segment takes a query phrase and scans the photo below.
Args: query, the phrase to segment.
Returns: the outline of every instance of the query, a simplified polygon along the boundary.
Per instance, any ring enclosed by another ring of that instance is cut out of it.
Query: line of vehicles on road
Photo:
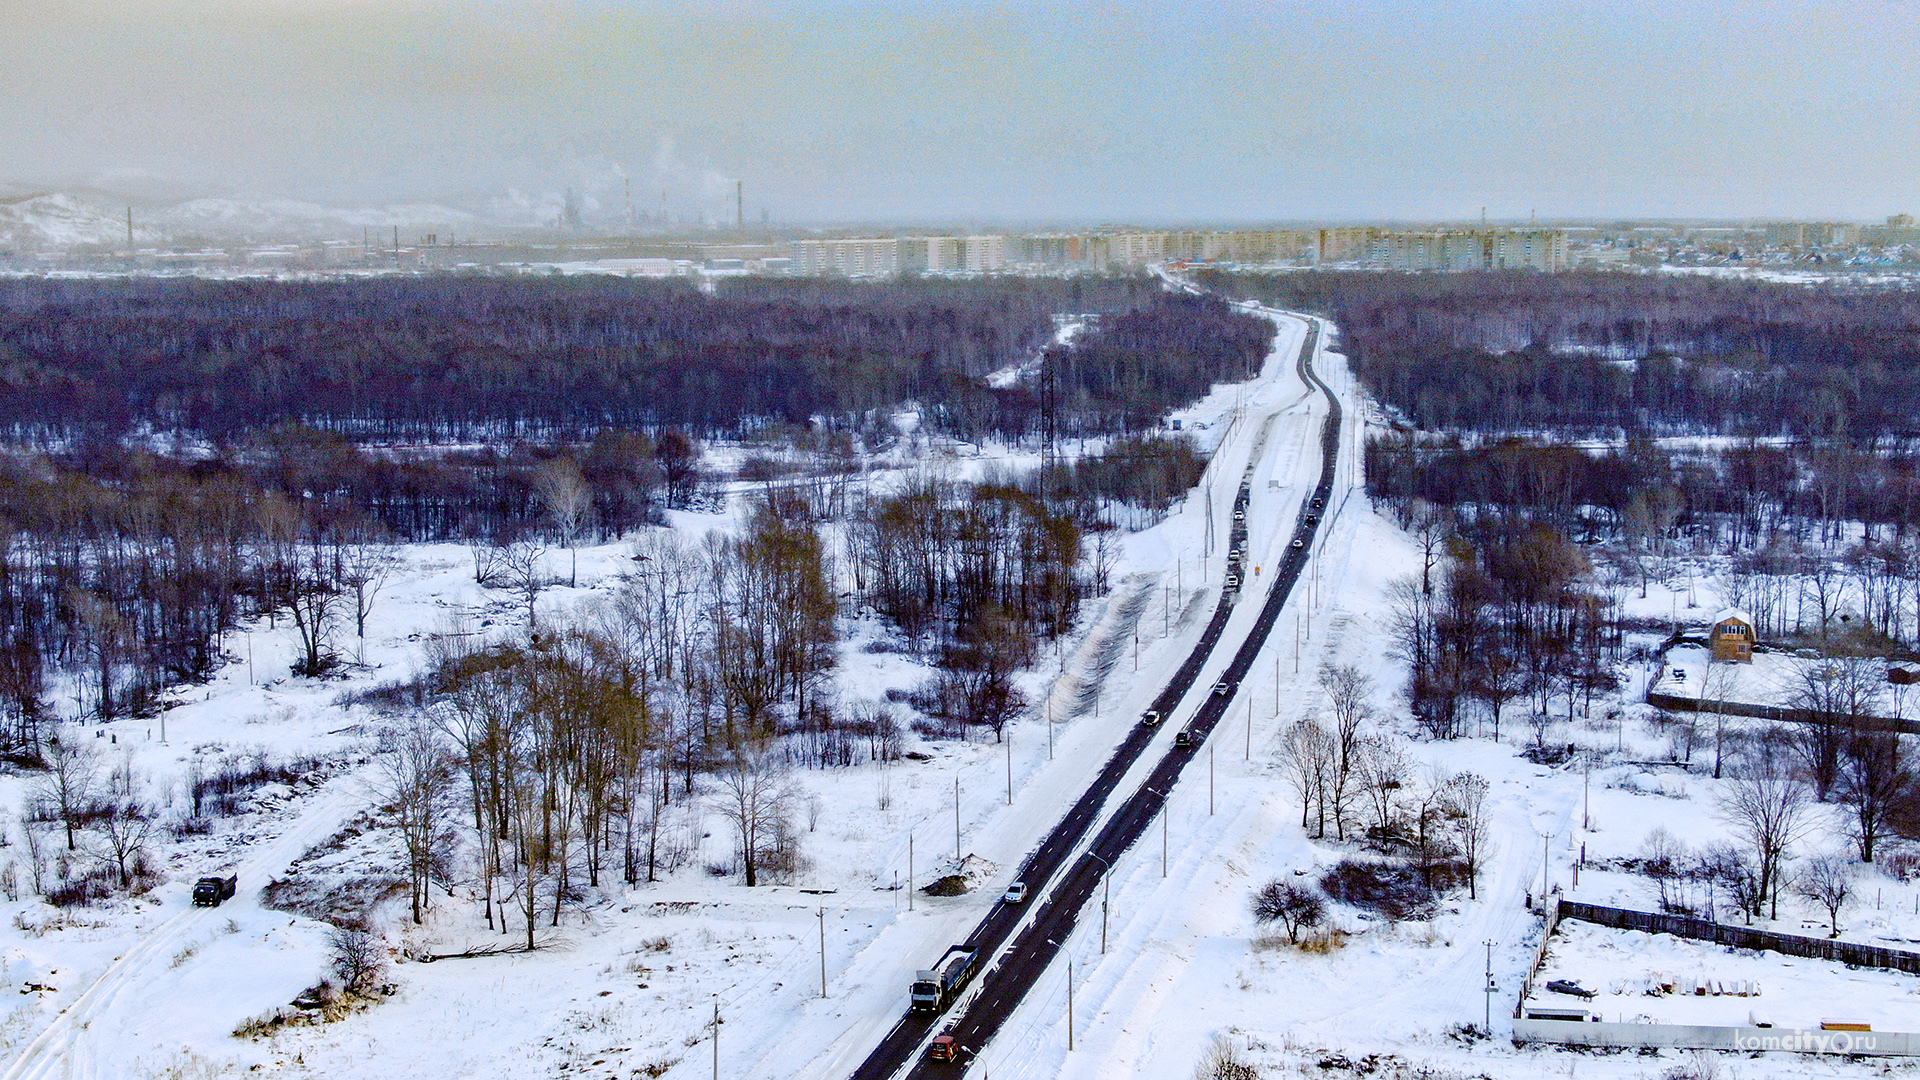
[[[979,970],[979,949],[966,945],[954,945],[947,950],[933,968],[918,970],[910,995],[910,1012],[945,1012]],[[1237,592],[1242,584],[1247,509],[1250,493],[1244,482],[1233,507],[1228,569],[1224,582],[1226,592]],[[1324,496],[1315,493],[1289,546],[1294,550],[1304,549],[1306,536],[1318,524],[1325,505]],[[925,1052],[928,1061],[955,1062],[964,1051],[953,1035],[943,1032],[932,1039]],[[1014,881],[1000,898],[1004,904],[1022,904],[1028,897],[1026,882]],[[1199,744],[1199,736],[1189,727],[1175,732],[1174,747],[1189,750]],[[1140,716],[1141,725],[1154,729],[1165,719],[1160,709],[1146,709]],[[1237,684],[1229,679],[1216,682],[1209,693],[1216,698],[1232,694]]]

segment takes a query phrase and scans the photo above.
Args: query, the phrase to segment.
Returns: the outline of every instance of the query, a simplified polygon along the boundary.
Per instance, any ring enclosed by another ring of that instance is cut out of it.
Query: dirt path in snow
[[[4,1080],[93,1080],[102,1075],[97,1042],[113,1039],[122,1026],[114,1022],[115,1014],[142,1001],[127,998],[128,991],[154,992],[168,975],[178,976],[174,959],[197,934],[234,915],[236,908],[258,910],[260,890],[267,880],[284,872],[294,859],[339,828],[364,801],[356,795],[354,773],[332,780],[310,799],[300,813],[279,836],[254,851],[232,869],[240,877],[236,897],[217,908],[186,907],[148,932],[117,958],[25,1048],[4,1074]]]

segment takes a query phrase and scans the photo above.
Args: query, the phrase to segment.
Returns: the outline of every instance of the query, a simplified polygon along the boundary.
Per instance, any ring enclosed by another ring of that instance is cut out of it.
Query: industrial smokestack
[[[743,181],[736,179],[736,230],[744,230],[744,224]]]

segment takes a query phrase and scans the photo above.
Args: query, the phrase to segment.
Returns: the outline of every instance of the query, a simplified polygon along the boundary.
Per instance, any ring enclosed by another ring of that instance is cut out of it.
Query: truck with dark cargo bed
[[[194,906],[217,907],[221,902],[234,896],[237,884],[237,874],[224,877],[213,876],[200,878],[192,891],[192,902]]]
[[[938,1012],[944,1010],[964,986],[973,973],[977,950],[964,946],[952,946],[941,958],[934,968],[919,970],[911,991],[911,1011],[927,1011]]]

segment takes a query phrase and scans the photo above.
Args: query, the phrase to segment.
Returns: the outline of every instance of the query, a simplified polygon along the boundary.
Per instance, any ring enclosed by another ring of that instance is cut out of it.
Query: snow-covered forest
[[[708,294],[661,284],[452,278],[348,283],[8,282],[0,411],[15,437],[0,477],[0,700],[8,771],[0,780],[0,964],[23,991],[0,1028],[24,1075],[372,1075],[419,1069],[585,1075],[844,1076],[899,1017],[912,972],[964,937],[1184,659],[1226,577],[1276,568],[1315,476],[1323,402],[1293,372],[1307,322],[1126,277],[842,283],[737,279]],[[1555,277],[1297,275],[1203,278],[1213,289],[1330,315],[1315,367],[1352,418],[1310,570],[1215,735],[1065,947],[1075,968],[1045,976],[978,1059],[994,1076],[1537,1075],[1577,1059],[1508,1040],[1523,983],[1585,979],[1607,1021],[1658,1011],[1657,975],[1724,963],[1695,941],[1569,922],[1536,965],[1547,896],[1885,945],[1920,937],[1920,794],[1892,683],[1920,627],[1905,437],[1846,394],[1895,394],[1904,367],[1851,392],[1780,342],[1901,338],[1887,307],[1790,287]],[[1750,613],[1763,645],[1807,661],[1801,723],[1646,705],[1664,656],[1729,607]],[[1881,1030],[1920,1031],[1915,977],[1794,959],[1782,975],[1744,953],[1735,964],[1782,1025],[1861,1015]],[[1826,421],[1798,411],[1763,430],[1757,382],[1819,379]],[[1604,1075],[1711,1075],[1720,1063],[1674,1053],[1577,1058]],[[1773,1052],[1738,1064],[1745,1075],[1851,1074],[1867,1067]],[[1570,382],[1492,403],[1453,364],[1507,393],[1525,364]],[[1679,371],[1712,406],[1621,402]],[[1253,480],[1245,552],[1222,550],[1242,470]],[[197,879],[232,873],[239,894],[212,910],[188,905]]]

